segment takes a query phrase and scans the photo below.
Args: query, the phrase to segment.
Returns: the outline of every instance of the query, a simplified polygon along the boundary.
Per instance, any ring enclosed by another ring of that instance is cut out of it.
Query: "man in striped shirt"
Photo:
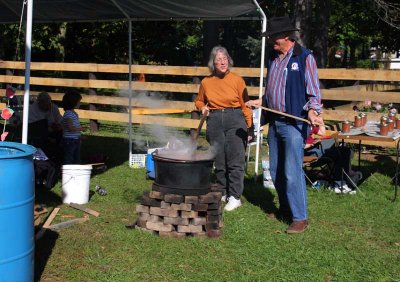
[[[277,17],[270,20],[267,30],[263,35],[267,36],[269,45],[273,48],[271,55],[268,60],[267,66],[268,70],[266,82],[265,95],[260,99],[247,102],[246,106],[265,106],[277,111],[285,113],[308,120],[314,125],[321,124],[323,120],[321,114],[322,107],[316,63],[311,51],[301,46],[292,39],[293,32],[297,30],[292,24],[288,17]],[[292,234],[304,232],[308,226],[307,199],[305,178],[302,167],[304,155],[304,143],[309,131],[308,123],[277,114],[263,111],[264,121],[269,122],[268,142],[270,153],[270,168],[272,179],[277,191],[280,205],[278,211],[267,216],[271,218],[289,219],[292,221],[286,232]]]

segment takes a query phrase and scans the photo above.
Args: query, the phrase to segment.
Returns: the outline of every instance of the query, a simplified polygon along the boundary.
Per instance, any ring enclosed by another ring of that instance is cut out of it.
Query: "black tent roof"
[[[125,19],[138,20],[157,20],[180,19],[224,19],[253,18],[259,16],[256,5],[250,0],[33,0],[33,22],[72,21],[99,21]],[[0,0],[0,22],[4,23],[19,22],[23,0]]]

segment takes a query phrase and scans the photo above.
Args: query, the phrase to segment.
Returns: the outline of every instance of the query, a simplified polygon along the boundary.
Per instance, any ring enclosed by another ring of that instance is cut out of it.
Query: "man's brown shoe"
[[[308,227],[309,226],[308,221],[309,220],[303,220],[301,221],[293,221],[289,226],[286,232],[288,234],[296,234],[304,232]]]

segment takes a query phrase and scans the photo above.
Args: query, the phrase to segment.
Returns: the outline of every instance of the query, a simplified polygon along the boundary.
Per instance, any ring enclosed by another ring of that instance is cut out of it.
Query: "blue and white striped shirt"
[[[81,132],[77,131],[69,131],[68,128],[68,120],[71,120],[74,128],[80,128],[81,126],[80,122],[79,121],[79,117],[77,113],[75,111],[71,110],[66,110],[64,113],[62,122],[63,126],[63,138],[79,139],[81,135]]]

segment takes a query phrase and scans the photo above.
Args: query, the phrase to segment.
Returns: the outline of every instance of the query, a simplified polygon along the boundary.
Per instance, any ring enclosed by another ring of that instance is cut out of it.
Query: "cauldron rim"
[[[209,162],[213,162],[214,160],[214,158],[205,159],[195,160],[189,160],[175,159],[171,158],[163,157],[157,154],[153,154],[153,159],[159,161],[167,162],[182,163],[196,163]]]

